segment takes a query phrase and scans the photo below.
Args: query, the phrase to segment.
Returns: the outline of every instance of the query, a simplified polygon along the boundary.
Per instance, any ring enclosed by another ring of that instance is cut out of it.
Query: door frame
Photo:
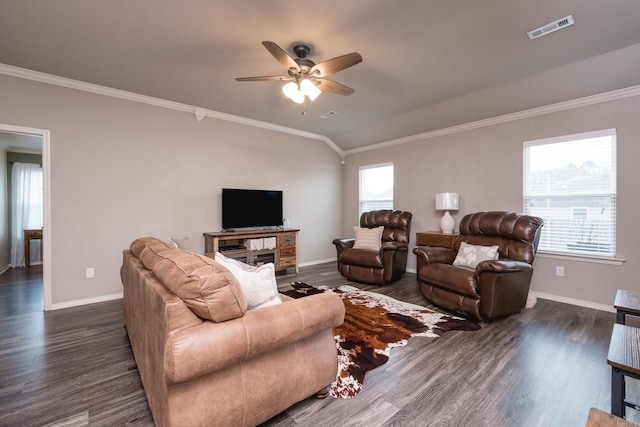
[[[50,173],[50,130],[13,125],[5,124],[0,123],[0,131],[5,132],[30,135],[39,136],[42,138],[42,157],[43,179],[43,198],[44,206],[43,229],[43,238],[42,242],[43,252],[43,305],[45,311],[52,310],[52,263],[51,220],[51,196]]]

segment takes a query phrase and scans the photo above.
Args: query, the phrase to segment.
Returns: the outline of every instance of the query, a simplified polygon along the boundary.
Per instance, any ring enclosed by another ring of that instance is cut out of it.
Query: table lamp
[[[458,193],[443,192],[445,193],[436,193],[435,202],[435,209],[438,210],[445,211],[440,221],[440,226],[443,234],[452,234],[454,229],[455,221],[448,211],[455,211],[459,209],[459,198]]]

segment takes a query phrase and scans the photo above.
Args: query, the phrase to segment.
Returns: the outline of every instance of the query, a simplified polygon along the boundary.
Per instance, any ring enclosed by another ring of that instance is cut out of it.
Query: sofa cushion
[[[382,235],[385,227],[381,226],[372,228],[365,228],[356,226],[355,228],[354,226],[355,242],[352,249],[361,249],[375,251],[379,251],[381,247],[382,239]]]
[[[453,264],[455,266],[470,268],[475,269],[478,264],[483,261],[497,259],[499,246],[482,246],[469,244],[465,242],[461,242],[459,249]]]
[[[228,270],[213,260],[204,256],[174,248],[154,253],[155,260],[152,269],[153,273],[164,285],[185,302],[194,313],[204,319],[220,322],[240,317],[246,312],[247,302],[243,292],[237,280]],[[153,250],[148,246],[143,252]]]
[[[140,258],[141,253],[144,248],[151,245],[158,248],[164,247],[165,248],[174,248],[175,246],[169,243],[155,237],[147,236],[136,239],[131,243],[130,248],[131,252],[138,258]]]
[[[339,262],[342,264],[383,269],[383,257],[379,251],[375,252],[370,250],[351,249],[346,251],[345,251],[340,255]]]
[[[273,263],[268,263],[257,267],[246,264],[225,256],[218,252],[215,255],[215,260],[230,271],[238,281],[243,291],[247,301],[248,309],[254,309],[278,304],[282,302],[278,293],[277,282],[275,278],[275,267]]]
[[[157,262],[164,258],[160,255],[164,252],[177,249],[177,248],[169,246],[169,247],[156,243],[152,242],[144,247],[140,253],[139,258],[143,264],[145,268],[149,270],[153,270],[153,268]]]

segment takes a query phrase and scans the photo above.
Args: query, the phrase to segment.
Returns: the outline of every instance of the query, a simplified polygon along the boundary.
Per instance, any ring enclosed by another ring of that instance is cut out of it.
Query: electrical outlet
[[[556,276],[563,277],[565,274],[564,267],[562,266],[556,266]]]
[[[87,268],[86,271],[86,278],[94,278],[95,274],[95,272],[94,268]]]

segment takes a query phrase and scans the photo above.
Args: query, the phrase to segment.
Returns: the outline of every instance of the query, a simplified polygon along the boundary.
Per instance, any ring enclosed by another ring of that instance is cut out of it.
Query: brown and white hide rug
[[[283,293],[295,299],[323,292],[334,292],[342,298],[346,309],[344,323],[334,330],[337,348],[339,365],[336,381],[330,386],[330,395],[337,398],[348,399],[356,396],[361,389],[366,372],[382,365],[388,361],[391,348],[405,346],[409,338],[414,336],[437,337],[448,331],[457,330],[472,331],[480,329],[480,325],[469,320],[438,312],[421,306],[399,301],[385,295],[361,290],[352,286],[344,285],[337,288],[321,287],[314,287],[301,282],[295,282],[290,285],[295,289]]]

